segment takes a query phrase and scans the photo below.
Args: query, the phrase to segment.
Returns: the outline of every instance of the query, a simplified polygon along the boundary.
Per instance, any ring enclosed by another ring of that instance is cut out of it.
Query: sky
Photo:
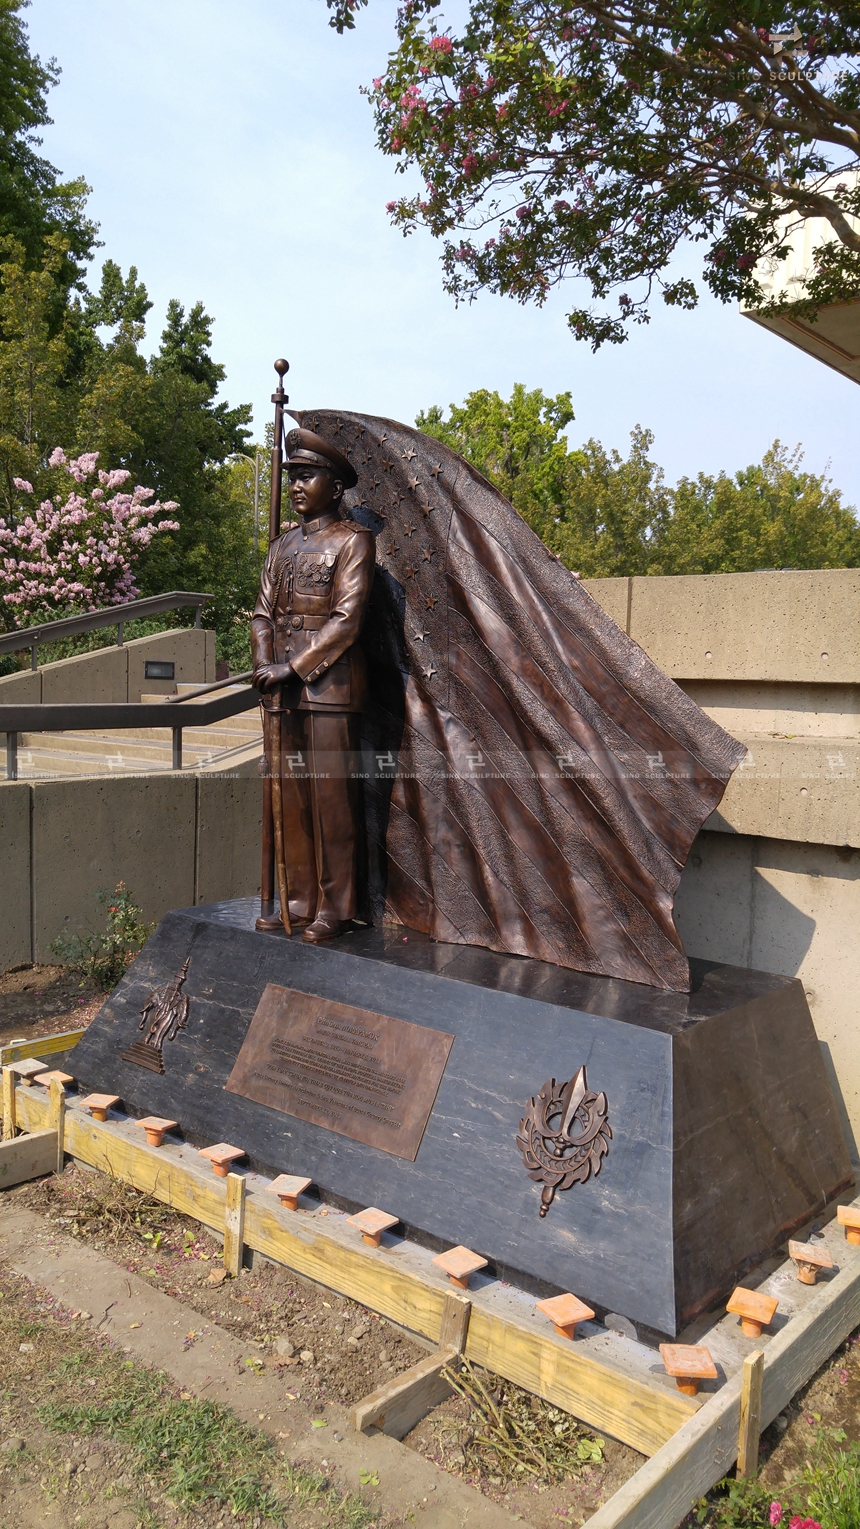
[[[569,431],[572,446],[592,436],[626,454],[631,430],[639,424],[655,432],[653,455],[673,483],[681,476],[737,470],[759,459],[775,439],[803,446],[810,471],[829,471],[849,504],[860,506],[860,453],[856,451],[859,387],[706,295],[692,315],[657,305],[650,325],[635,330],[629,342],[593,353],[566,328],[565,313],[588,294],[568,282],[540,310],[488,295],[458,309],[442,288],[439,246],[423,231],[406,239],[390,225],[384,207],[405,185],[375,145],[371,110],[358,88],[381,72],[394,35],[394,0],[370,0],[353,33],[338,37],[320,0],[73,0],[35,0],[25,15],[33,47],[44,59],[55,56],[64,73],[49,102],[54,124],[43,131],[43,153],[67,176],[83,175],[93,189],[89,206],[103,240],[94,275],[104,257],[137,268],[153,302],[144,349],[156,350],[168,299],[202,303],[215,321],[213,355],[227,367],[224,397],[253,404],[258,439],[270,415],[274,357],[289,358],[288,392],[295,407],[357,410],[412,422],[421,408],[460,402],[474,388],[496,389],[507,397],[517,381],[551,394],[570,390],[576,418]],[[700,257],[689,250],[682,265],[695,268]]]

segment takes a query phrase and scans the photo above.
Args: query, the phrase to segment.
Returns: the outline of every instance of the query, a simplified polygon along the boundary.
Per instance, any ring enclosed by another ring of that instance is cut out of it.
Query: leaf
[[[312,1422],[312,1428],[323,1428],[328,1426],[326,1421],[322,1419],[313,1419]]]
[[[360,1469],[359,1474],[359,1481],[361,1485],[379,1486],[379,1481],[378,1471],[370,1469]]]

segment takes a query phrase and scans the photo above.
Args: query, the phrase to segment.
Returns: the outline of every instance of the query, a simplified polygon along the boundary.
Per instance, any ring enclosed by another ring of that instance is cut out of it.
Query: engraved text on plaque
[[[454,1038],[448,1033],[271,984],[265,988],[226,1086],[228,1091],[414,1162],[430,1114]]]

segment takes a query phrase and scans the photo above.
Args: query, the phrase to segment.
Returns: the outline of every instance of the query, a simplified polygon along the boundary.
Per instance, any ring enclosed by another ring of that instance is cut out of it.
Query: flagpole
[[[276,868],[280,893],[286,888],[286,867],[282,843],[281,792],[281,716],[282,692],[279,686],[275,696],[275,712],[262,705],[264,756],[261,893],[260,915],[256,928],[271,929],[280,923],[290,933],[288,903],[279,922],[274,919]],[[279,384],[272,397],[275,408],[270,484],[269,545],[280,535],[282,498],[283,446],[283,423],[284,407],[290,401],[283,388],[283,379],[289,368],[289,362],[280,357],[274,364]],[[277,785],[274,783],[273,768],[278,771]]]

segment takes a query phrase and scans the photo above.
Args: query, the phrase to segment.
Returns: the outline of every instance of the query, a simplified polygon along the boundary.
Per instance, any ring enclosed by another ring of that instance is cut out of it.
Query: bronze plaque
[[[226,1086],[228,1091],[414,1162],[439,1087],[454,1037],[444,1032],[269,983],[265,988]]]

